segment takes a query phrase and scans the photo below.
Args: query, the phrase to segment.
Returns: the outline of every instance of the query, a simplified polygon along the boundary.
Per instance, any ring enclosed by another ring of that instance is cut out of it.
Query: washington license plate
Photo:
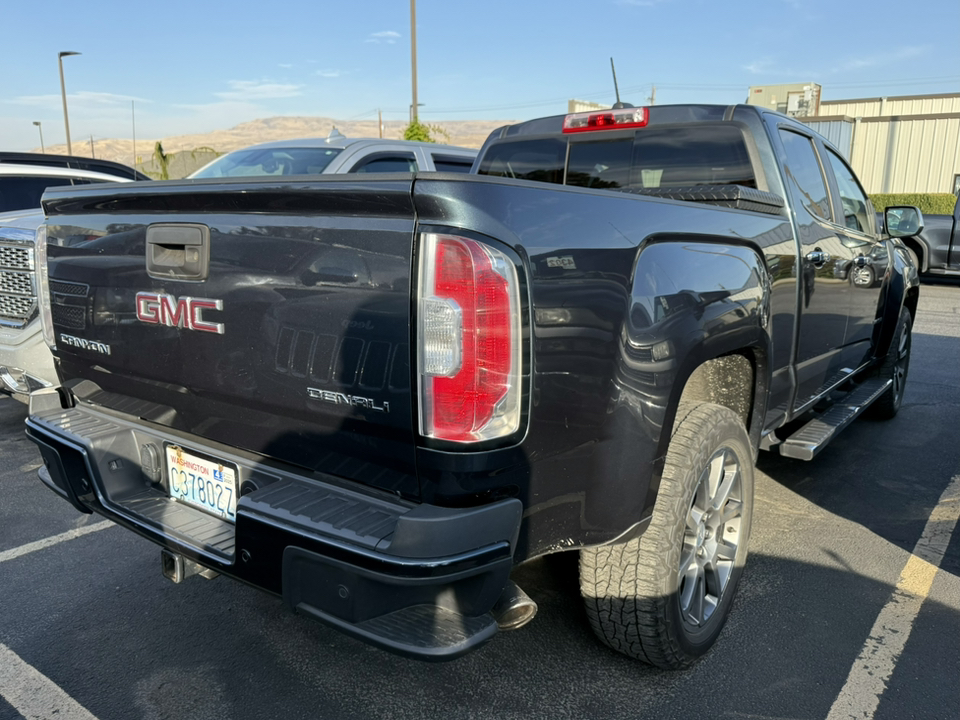
[[[237,480],[236,467],[188,452],[175,445],[165,445],[169,496],[231,522],[236,522]]]

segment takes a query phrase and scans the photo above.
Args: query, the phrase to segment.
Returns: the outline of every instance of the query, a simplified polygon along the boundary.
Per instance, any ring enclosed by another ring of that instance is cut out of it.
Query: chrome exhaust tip
[[[492,614],[501,630],[512,630],[519,629],[533,620],[538,610],[537,604],[521,589],[513,581],[508,580],[503,592],[492,610]]]

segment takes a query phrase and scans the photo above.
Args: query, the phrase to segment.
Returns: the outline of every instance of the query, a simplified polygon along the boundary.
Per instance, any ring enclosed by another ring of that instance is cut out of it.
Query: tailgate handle
[[[210,231],[208,226],[200,224],[174,223],[156,223],[148,226],[146,234],[146,265],[147,273],[151,278],[188,281],[203,281],[208,277],[209,271]]]

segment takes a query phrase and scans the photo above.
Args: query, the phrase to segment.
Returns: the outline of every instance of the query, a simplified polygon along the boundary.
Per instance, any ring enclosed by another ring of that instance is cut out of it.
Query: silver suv
[[[50,351],[42,340],[39,318],[40,304],[39,284],[36,270],[35,231],[45,220],[39,204],[46,187],[111,182],[128,182],[145,177],[118,163],[81,158],[23,153],[0,153],[0,393],[12,394],[24,401],[31,391],[57,384],[57,377]]]
[[[335,130],[326,138],[310,138],[263,143],[231,152],[214,160],[188,177],[196,179],[253,176],[277,176],[352,173],[413,172],[422,171],[469,172],[478,151],[474,149],[430,143],[366,138],[347,138]]]

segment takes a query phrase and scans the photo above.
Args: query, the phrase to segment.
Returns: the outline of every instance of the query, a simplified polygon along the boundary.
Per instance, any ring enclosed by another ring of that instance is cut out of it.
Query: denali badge
[[[389,402],[383,400],[379,406],[374,399],[351,395],[308,387],[307,390],[308,394],[311,398],[331,404],[340,405],[345,405],[372,410],[376,412],[389,413]]]
[[[136,309],[137,317],[140,321],[151,324],[158,324],[220,334],[224,334],[224,324],[207,322],[201,318],[201,312],[206,309],[223,310],[223,301],[219,299],[210,299],[183,297],[178,299],[171,295],[142,292],[136,295]]]
[[[63,344],[107,355],[111,355],[111,346],[107,344],[98,341],[94,341],[61,333],[60,340]]]

